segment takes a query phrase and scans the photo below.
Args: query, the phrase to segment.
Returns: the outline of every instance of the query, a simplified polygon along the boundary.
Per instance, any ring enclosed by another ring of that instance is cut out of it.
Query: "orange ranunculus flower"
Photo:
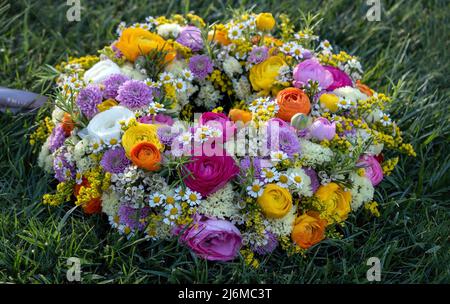
[[[227,32],[224,30],[213,30],[208,33],[208,40],[211,41],[213,40],[221,45],[226,46],[230,44],[231,42],[231,41],[228,37]]]
[[[161,159],[161,155],[159,149],[153,143],[147,142],[140,142],[133,147],[130,152],[130,156],[133,163],[138,167],[146,169],[150,171],[154,171],[159,170],[160,166]]]
[[[321,185],[318,189],[315,194],[323,208],[325,213],[336,221],[340,222],[346,219],[351,210],[351,198],[352,200],[351,192],[345,191],[342,187],[337,184],[332,182],[326,185]]]
[[[309,211],[304,214],[296,218],[293,229],[291,235],[292,240],[303,249],[307,249],[313,245],[318,243],[323,240],[325,236],[324,234],[327,221],[319,217],[319,213],[314,211]]]
[[[285,121],[289,122],[294,115],[298,113],[302,113],[306,115],[310,112],[311,107],[309,98],[302,90],[297,88],[292,87],[281,90],[277,95],[277,101],[279,106],[279,110],[276,116]]]
[[[356,86],[360,91],[361,92],[369,96],[373,96],[373,92],[372,91],[367,85],[363,84],[362,84],[360,80],[357,80],[356,82]]]
[[[75,125],[69,113],[64,113],[64,114],[63,118],[61,122],[61,126],[66,136],[70,136],[71,132],[74,128]]]
[[[101,213],[102,209],[101,203],[101,199],[102,198],[98,197],[97,198],[93,198],[88,202],[82,205],[82,207],[83,211],[87,214],[92,214]],[[83,177],[82,179],[82,183],[80,184],[76,184],[74,188],[74,194],[76,198],[79,194],[82,186],[83,187],[87,187],[87,188],[91,187],[91,186],[87,179]]]
[[[129,61],[134,62],[138,56],[147,54],[151,51],[156,49],[159,50],[164,50],[169,53],[165,57],[166,62],[170,62],[175,58],[176,54],[171,45],[165,40],[160,36],[147,30],[140,28],[126,28],[122,33],[119,39],[115,45]]]
[[[252,120],[252,114],[251,112],[239,109],[231,109],[229,112],[229,118],[234,122],[241,121],[244,123],[246,123]]]

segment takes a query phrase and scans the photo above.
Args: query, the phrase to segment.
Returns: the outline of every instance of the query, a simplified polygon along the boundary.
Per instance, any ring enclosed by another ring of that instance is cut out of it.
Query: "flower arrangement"
[[[324,239],[343,237],[339,232],[349,215],[362,207],[375,216],[379,216],[373,190],[395,167],[399,157],[384,159],[383,151],[390,150],[415,156],[413,147],[402,140],[402,133],[386,109],[392,99],[362,83],[363,70],[357,58],[344,52],[334,53],[331,44],[315,35],[311,25],[297,31],[286,15],[275,18],[269,13],[244,13],[226,23],[208,25],[197,15],[147,18],[145,22],[130,25],[120,24],[117,31],[117,39],[94,56],[72,58],[58,65],[57,91],[52,114],[43,119],[31,137],[31,144],[41,144],[39,164],[59,181],[55,192],[44,195],[43,203],[54,206],[75,202],[87,214],[105,214],[113,228],[128,238],[140,236],[150,240],[176,238],[201,258],[228,262],[241,253],[250,264],[257,266],[258,256],[269,254],[278,247],[290,254],[301,254]]]

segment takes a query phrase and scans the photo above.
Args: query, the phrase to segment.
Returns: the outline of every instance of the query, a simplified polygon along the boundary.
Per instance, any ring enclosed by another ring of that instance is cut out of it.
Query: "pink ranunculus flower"
[[[240,231],[229,221],[210,218],[196,214],[192,225],[185,230],[179,229],[182,234],[180,237],[180,241],[187,246],[196,254],[202,258],[213,261],[228,261],[232,260],[237,256],[242,244],[242,239]]]
[[[336,126],[335,122],[332,123],[331,124],[329,120],[323,117],[318,117],[312,124],[309,128],[309,133],[312,137],[321,141],[325,139],[328,140],[332,140],[336,134]]]
[[[325,66],[324,68],[327,70],[332,74],[333,80],[332,84],[327,88],[327,91],[332,91],[338,88],[348,86],[353,87],[353,83],[350,77],[344,72],[338,68],[331,66]]]
[[[300,63],[294,68],[293,75],[294,79],[293,84],[296,87],[300,88],[308,84],[309,80],[318,82],[321,89],[324,90],[328,88],[333,82],[333,76],[331,72],[326,69],[320,64],[318,60],[313,58],[314,59],[308,59]]]
[[[228,117],[228,116],[222,113],[206,112],[200,116],[199,121],[200,125],[207,125],[214,128],[218,128],[222,133],[224,142],[228,140],[233,137],[236,131],[236,127],[234,123]]]
[[[383,172],[382,168],[380,164],[374,156],[370,155],[364,155],[359,159],[358,164],[359,165],[363,167],[364,167],[366,176],[371,182],[373,186],[377,185],[382,181],[383,177]]]
[[[185,165],[186,174],[189,174],[184,181],[187,187],[200,193],[204,198],[220,189],[229,181],[239,173],[239,168],[232,157],[227,155],[221,156],[214,155],[210,156],[201,155],[192,157],[192,161]]]

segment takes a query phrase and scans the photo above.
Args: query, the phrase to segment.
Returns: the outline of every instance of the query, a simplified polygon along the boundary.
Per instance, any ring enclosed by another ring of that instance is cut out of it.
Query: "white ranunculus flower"
[[[139,71],[135,69],[131,63],[125,63],[120,70],[121,74],[123,74],[134,80],[138,80],[142,81],[146,79],[148,77]]]
[[[102,82],[110,76],[110,75],[115,74],[122,74],[120,68],[117,64],[112,61],[108,59],[109,60],[103,60],[97,63],[84,73],[84,81],[87,83],[91,82],[95,84],[98,84]]]
[[[332,90],[332,94],[336,95],[339,97],[347,99],[345,100],[353,101],[364,100],[368,99],[368,96],[357,89],[347,86],[346,87],[342,87],[334,90],[333,92]]]
[[[177,38],[179,35],[181,30],[181,26],[177,24],[163,24],[157,27],[157,34],[165,38]]]
[[[223,65],[223,67],[226,74],[231,78],[233,77],[233,74],[241,74],[242,72],[242,67],[238,60],[235,58],[231,56],[229,56],[224,60]]]
[[[106,143],[108,143],[113,139],[120,139],[121,129],[120,121],[129,119],[135,117],[134,113],[130,110],[124,107],[120,106],[115,106],[94,116],[87,126],[87,133],[92,137],[101,140]]]

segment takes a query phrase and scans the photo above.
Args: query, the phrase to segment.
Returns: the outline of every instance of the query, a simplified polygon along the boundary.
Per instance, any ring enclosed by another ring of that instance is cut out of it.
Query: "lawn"
[[[344,0],[326,1],[271,0],[257,1],[232,1],[202,0],[104,1],[82,0],[81,22],[68,22],[66,18],[67,4],[62,0],[0,0],[0,86],[25,89],[44,94],[52,92],[51,81],[45,78],[44,65],[54,65],[68,56],[91,54],[113,40],[116,26],[122,20],[130,22],[140,21],[150,15],[166,15],[193,11],[211,21],[227,18],[227,7],[255,7],[255,11],[286,12],[299,24],[303,12],[318,13],[322,21],[317,33],[351,54],[359,56],[366,72],[363,81],[379,91],[388,93],[395,99],[390,112],[418,153],[416,158],[401,157],[398,167],[377,189],[376,198],[382,208],[380,218],[366,218],[362,212],[346,226],[344,239],[337,241],[325,241],[309,250],[307,257],[288,257],[277,251],[262,260],[259,269],[250,268],[240,259],[228,264],[201,261],[175,242],[151,242],[141,239],[127,240],[111,230],[105,219],[98,216],[86,217],[78,210],[65,216],[72,206],[50,208],[41,204],[41,195],[51,190],[53,180],[36,165],[36,155],[28,143],[27,135],[33,126],[36,113],[25,113],[16,115],[0,113],[0,282],[33,283],[66,283],[67,259],[73,257],[81,258],[83,283],[352,283],[366,283],[367,261],[370,257],[379,257],[382,267],[381,283],[450,283],[449,218],[450,168],[450,93],[449,89],[450,45],[450,3],[445,0],[399,1],[382,0],[381,21],[371,23],[364,18],[369,7],[365,1]]]

